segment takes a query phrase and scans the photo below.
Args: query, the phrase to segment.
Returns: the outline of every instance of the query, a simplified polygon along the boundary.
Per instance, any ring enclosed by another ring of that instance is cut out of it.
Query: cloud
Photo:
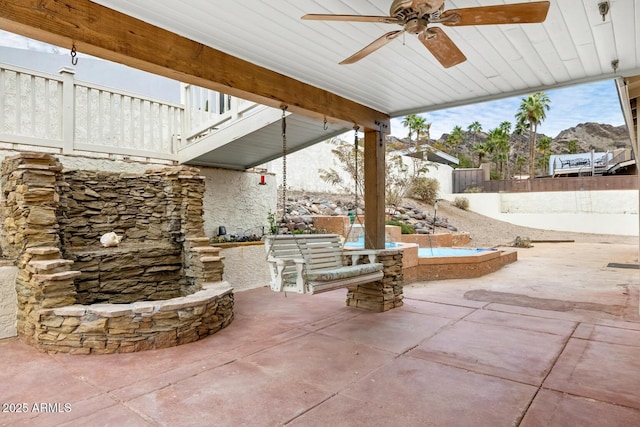
[[[9,47],[34,51],[58,54],[65,54],[68,52],[62,52],[60,47],[41,42],[8,32],[0,30],[0,46]]]
[[[605,123],[617,126],[624,124],[616,89],[613,80],[574,86],[562,89],[550,90],[546,92],[551,101],[549,110],[546,119],[539,128],[539,132],[552,137],[556,136],[563,130],[587,122]],[[442,110],[422,114],[431,124],[431,138],[438,138],[444,133],[450,133],[454,126],[458,125],[465,129],[474,121],[480,122],[485,132],[496,127],[503,121],[508,121],[515,125],[515,115],[523,97],[513,97],[500,100]],[[400,137],[407,137],[407,129],[401,125],[402,117],[391,120],[391,134]]]

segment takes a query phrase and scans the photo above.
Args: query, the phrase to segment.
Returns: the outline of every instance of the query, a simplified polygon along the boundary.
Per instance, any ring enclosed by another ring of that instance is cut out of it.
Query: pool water
[[[441,257],[446,257],[467,256],[487,252],[495,251],[497,249],[487,248],[461,248],[439,247],[434,248],[418,248],[418,257],[422,258]],[[345,242],[344,246],[345,248],[360,249],[364,247],[363,237],[359,237],[357,241]],[[385,242],[385,248],[394,248],[402,246],[402,244],[393,242]]]
[[[463,256],[474,255],[479,253],[486,252],[494,251],[497,249],[471,248],[456,248],[439,247],[435,248],[418,248],[418,255],[420,258],[437,257],[448,257]]]
[[[361,249],[364,248],[364,237],[361,237],[356,240],[358,241],[349,242],[345,242],[344,247],[349,248],[357,248]],[[385,246],[387,249],[391,248],[395,248],[400,246],[402,245],[394,242],[385,242]]]

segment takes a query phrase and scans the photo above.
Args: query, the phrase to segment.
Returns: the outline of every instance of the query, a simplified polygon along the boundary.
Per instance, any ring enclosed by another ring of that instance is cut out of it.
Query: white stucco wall
[[[268,231],[268,221],[267,216],[270,211],[276,213],[277,188],[274,174],[265,174],[266,185],[259,185],[261,174],[253,172],[241,172],[222,169],[202,168],[201,172],[206,178],[206,192],[204,198],[205,214],[205,233],[210,237],[217,235],[219,225],[225,226],[228,234],[238,234],[243,231],[248,234],[259,233],[264,225]]]
[[[437,179],[440,184],[439,198],[449,199],[453,189],[453,168],[450,166],[442,164],[430,164],[429,170],[424,176]]]
[[[327,183],[319,177],[318,169],[324,169],[328,170],[332,168],[339,172],[343,179],[348,179],[348,174],[342,172],[331,151],[335,146],[326,141],[306,148],[291,154],[287,155],[287,188],[294,190],[304,190],[312,192],[320,192],[335,193],[340,192],[338,188]],[[278,188],[282,185],[282,157],[261,165],[276,175],[276,180]]]
[[[17,309],[17,297],[15,287],[15,281],[17,273],[17,268],[12,266],[0,266],[0,339],[14,336],[16,335]]]
[[[447,199],[452,200],[456,197],[466,197],[470,203],[470,210],[492,218],[518,225],[549,230],[598,233],[635,236],[639,235],[638,202],[638,190],[609,190],[607,191],[548,192],[542,193],[473,193],[447,196]]]
[[[288,189],[314,192],[341,193],[341,189],[325,182],[320,178],[318,170],[323,169],[327,170],[335,169],[346,183],[351,181],[347,173],[342,170],[334,155],[331,151],[336,146],[325,141],[288,155],[287,160],[287,185]],[[451,166],[433,164],[429,163],[429,172],[425,175],[440,180],[441,193],[452,193],[452,170]],[[276,175],[276,182],[279,187],[282,182],[282,159],[278,158],[261,166]],[[412,167],[412,159],[406,156],[402,158],[407,167]],[[353,132],[342,135],[343,140],[353,141]]]

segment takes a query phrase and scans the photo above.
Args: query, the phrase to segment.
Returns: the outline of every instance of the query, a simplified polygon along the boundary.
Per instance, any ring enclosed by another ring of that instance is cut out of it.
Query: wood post
[[[366,129],[365,134],[364,166],[365,184],[364,196],[365,202],[365,248],[370,249],[385,249],[385,225],[384,221],[385,207],[385,151],[384,134],[378,130]]]

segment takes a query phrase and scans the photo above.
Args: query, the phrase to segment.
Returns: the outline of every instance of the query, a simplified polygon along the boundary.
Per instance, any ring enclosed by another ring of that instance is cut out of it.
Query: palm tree
[[[509,163],[511,148],[510,140],[512,123],[508,121],[504,121],[500,123],[499,128],[502,133],[500,141],[499,149],[504,155],[504,163],[505,169],[503,179],[510,179],[510,163]]]
[[[526,162],[526,158],[523,156],[518,156],[516,159],[516,167],[520,176],[522,176],[522,168],[525,166]]]
[[[574,139],[569,141],[568,142],[567,146],[568,148],[569,154],[574,154],[578,152],[578,141]]]
[[[498,147],[500,135],[500,131],[498,127],[497,129],[492,129],[488,131],[486,144],[487,152],[491,157],[492,160],[495,164],[495,169],[496,175],[498,172]]]
[[[489,153],[489,148],[487,144],[488,143],[475,143],[473,147],[473,152],[477,154],[478,156],[478,165],[479,167],[482,163],[485,155]]]
[[[417,138],[417,145],[419,145],[419,141],[422,140],[426,141],[428,143],[430,140],[430,133],[431,123],[427,122],[427,119],[421,116],[420,117],[418,117],[422,120],[416,121],[417,126],[416,130],[417,134],[416,140]]]
[[[412,141],[412,137],[415,131],[417,138],[419,134],[419,130],[425,126],[426,120],[425,118],[414,114],[409,114],[403,118],[402,123],[403,126],[408,128],[408,134],[410,145]]]
[[[500,175],[503,178],[508,175],[508,154],[510,147],[509,143],[511,123],[509,122],[502,122],[499,127],[489,131],[487,139],[487,144],[490,152],[496,164],[496,173]],[[506,173],[505,172],[505,164],[507,164]]]
[[[514,133],[518,135],[524,135],[528,130],[528,125],[524,125],[526,124],[520,122],[516,122],[515,128],[514,129]]]
[[[520,128],[527,126],[529,130],[529,168],[530,178],[535,178],[535,154],[537,127],[546,117],[546,111],[550,110],[549,103],[551,102],[548,96],[543,92],[537,92],[523,99],[518,111],[515,116],[518,123],[517,127]]]
[[[548,166],[548,161],[550,153],[548,153],[552,143],[552,139],[547,136],[542,136],[538,142],[537,146],[543,157],[541,158],[543,173],[546,174]]]
[[[464,131],[460,126],[456,125],[453,129],[447,140],[447,145],[449,146],[452,153],[456,152],[457,147],[464,139]]]
[[[501,130],[505,133],[510,135],[512,123],[508,121],[504,121],[500,123],[499,128]]]
[[[482,126],[478,121],[474,121],[467,127],[467,131],[473,135],[473,145],[471,146],[475,146],[476,142],[476,138],[478,134],[482,131]]]

